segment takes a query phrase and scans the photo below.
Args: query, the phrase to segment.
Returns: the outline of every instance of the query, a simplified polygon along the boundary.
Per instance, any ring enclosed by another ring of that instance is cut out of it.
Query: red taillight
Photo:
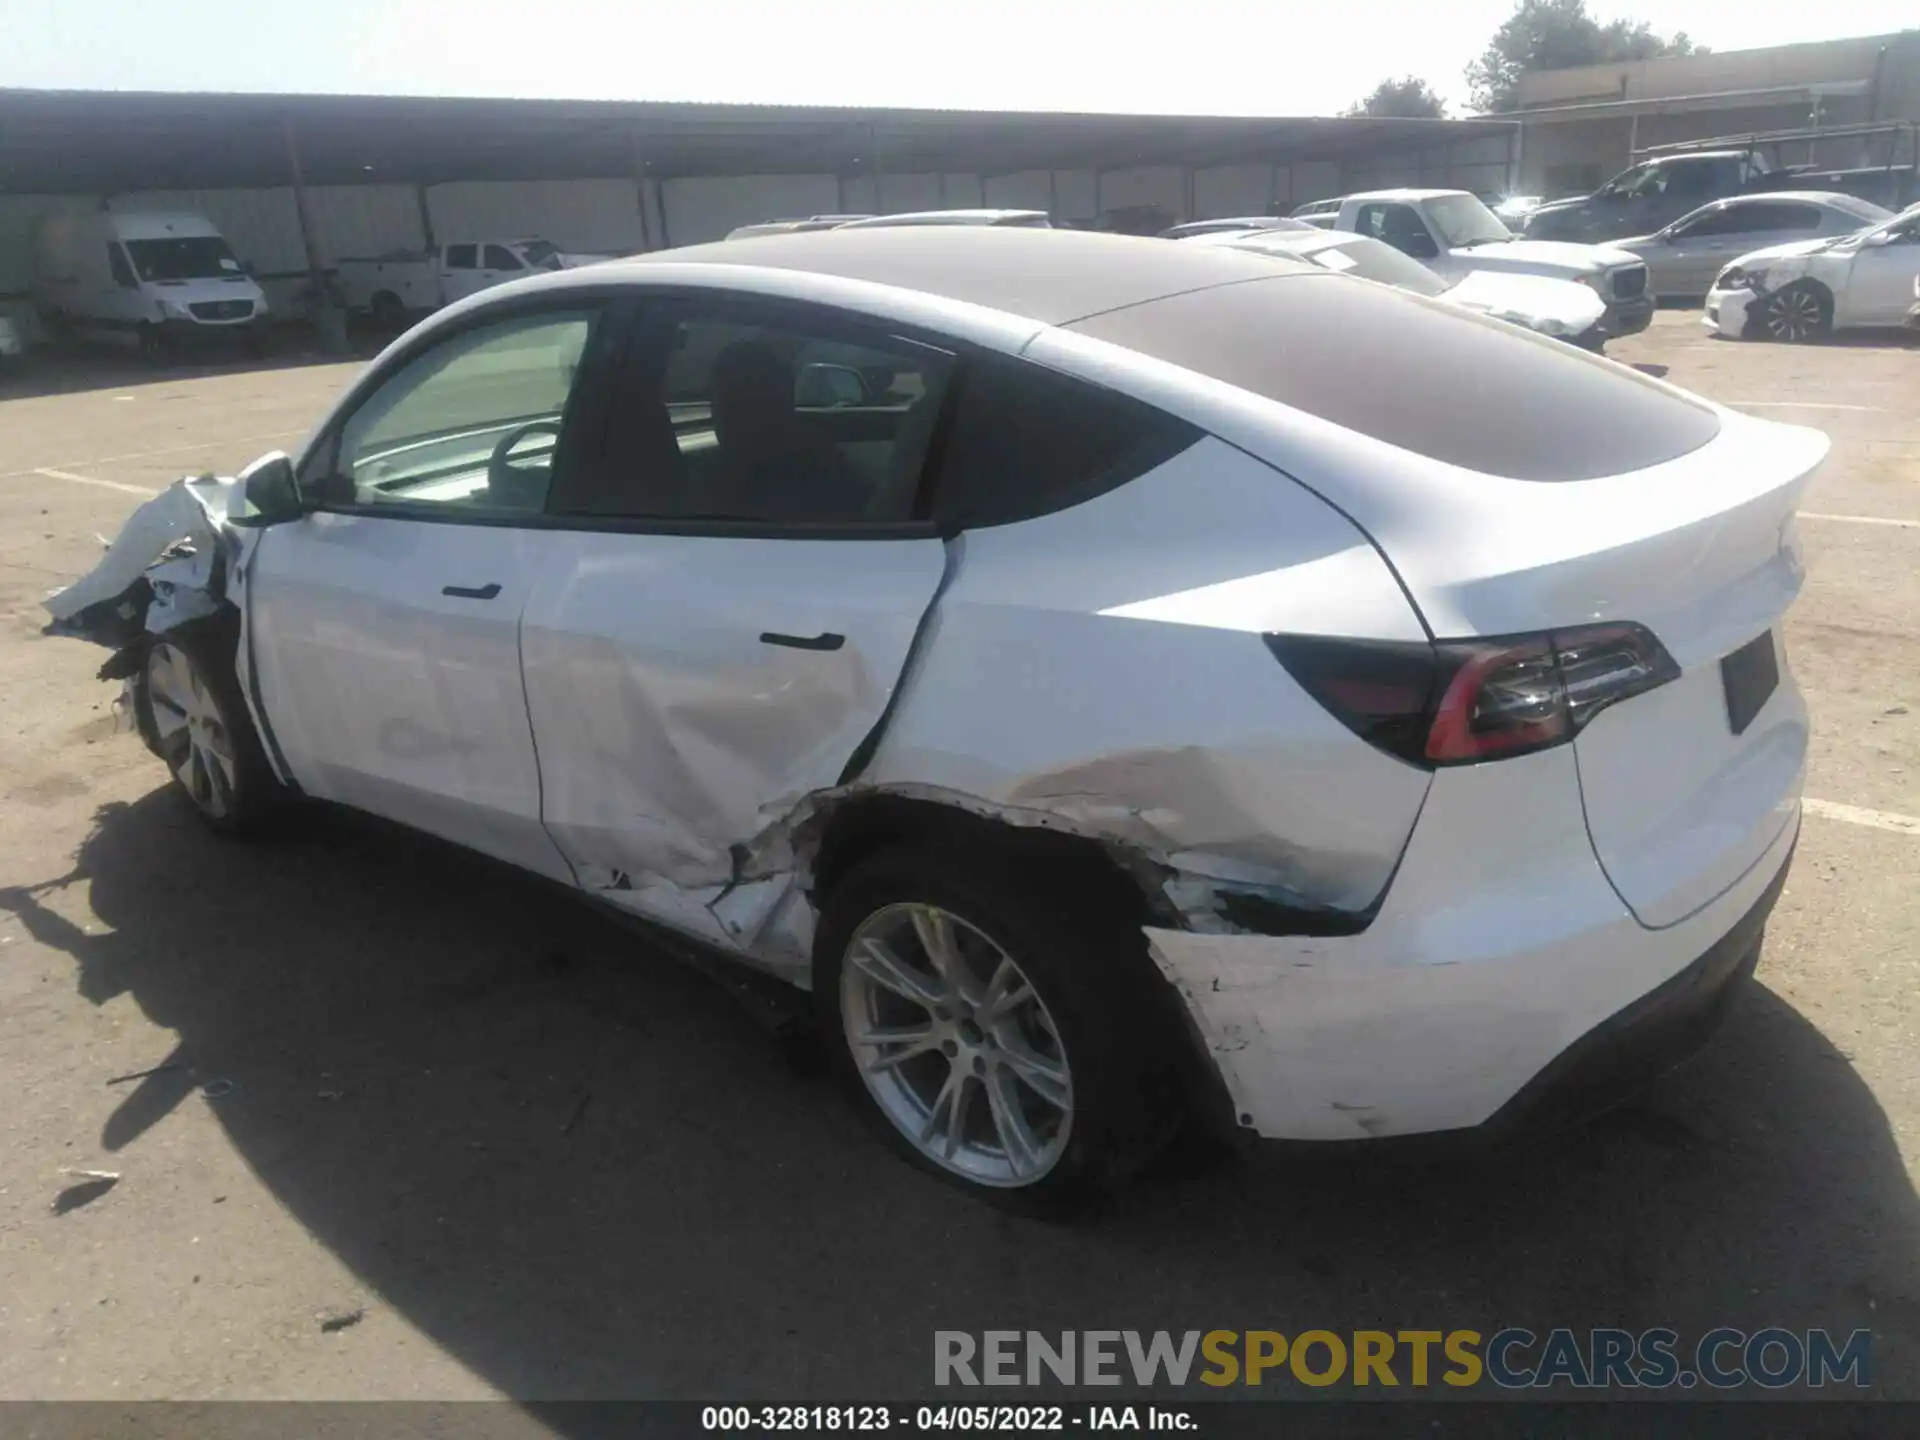
[[[1339,641],[1315,637],[1267,635],[1267,643],[1292,676],[1338,719],[1379,748],[1415,764],[1430,766],[1472,763],[1531,752],[1570,740],[1601,708],[1677,678],[1678,667],[1650,631],[1631,623],[1590,626],[1526,636],[1419,644]]]
[[[1543,635],[1514,644],[1437,646],[1443,666],[1449,657],[1457,664],[1434,710],[1423,750],[1426,759],[1438,764],[1479,760],[1544,748],[1568,737],[1568,719],[1551,640]]]

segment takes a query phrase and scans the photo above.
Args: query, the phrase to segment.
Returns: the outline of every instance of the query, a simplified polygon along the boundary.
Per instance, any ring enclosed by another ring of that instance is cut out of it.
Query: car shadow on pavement
[[[214,1109],[240,1155],[292,1215],[357,1273],[374,1295],[496,1387],[524,1400],[650,1396],[856,1399],[927,1392],[936,1329],[1475,1329],[1669,1325],[1691,1339],[1716,1325],[1874,1330],[1876,1395],[1920,1393],[1884,1362],[1920,1343],[1920,1211],[1883,1111],[1841,1053],[1764,985],[1754,987],[1714,1046],[1639,1102],[1578,1132],[1504,1152],[1413,1162],[1349,1150],[1190,1167],[1179,1154],[1094,1220],[1073,1227],[1016,1218],[959,1195],[890,1158],[830,1084],[797,1077],[772,1039],[722,989],[563,897],[435,841],[316,807],[275,841],[243,846],[208,835],[170,791],[102,809],[76,860],[106,933],[82,933],[44,907],[45,886],[0,892],[34,937],[73,956],[80,992],[97,1005],[126,994],[179,1041],[170,1063],[132,1084],[101,1141],[135,1163],[146,1131],[198,1087],[228,1082]],[[84,1049],[74,1059],[75,1087],[129,1078],[90,1074]]]

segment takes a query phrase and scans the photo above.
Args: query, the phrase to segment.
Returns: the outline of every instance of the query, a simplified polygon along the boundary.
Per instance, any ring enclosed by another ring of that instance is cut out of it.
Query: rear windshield
[[[1674,459],[1704,445],[1719,432],[1719,417],[1705,405],[1681,397],[1630,370],[1503,322],[1470,315],[1441,302],[1328,274],[1304,274],[1222,286],[1166,297],[1089,317],[1066,328],[1199,372],[1420,455],[1491,475],[1533,481],[1572,481],[1628,472]]]

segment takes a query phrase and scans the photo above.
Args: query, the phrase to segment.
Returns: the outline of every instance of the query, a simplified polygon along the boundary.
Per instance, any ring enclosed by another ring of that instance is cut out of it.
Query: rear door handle
[[[772,632],[762,632],[759,638],[762,643],[815,651],[832,651],[840,649],[845,644],[845,636],[839,633],[823,632],[816,636],[808,637]]]
[[[501,592],[502,586],[496,582],[477,587],[444,586],[441,593],[445,596],[486,601],[497,597]]]

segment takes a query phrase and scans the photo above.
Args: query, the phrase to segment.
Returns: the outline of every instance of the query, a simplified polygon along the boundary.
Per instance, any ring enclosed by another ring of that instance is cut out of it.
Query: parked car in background
[[[1262,230],[1312,231],[1317,229],[1303,221],[1277,216],[1253,216],[1247,217],[1195,220],[1172,226],[1159,232],[1159,238],[1186,239],[1201,235]]]
[[[1920,282],[1920,203],[1876,225],[1839,237],[1800,241],[1756,250],[1733,261],[1714,281],[1706,300],[1704,323],[1708,329],[1729,338],[1756,337],[1789,342],[1815,341],[1836,329],[1896,328],[1907,324]]]
[[[1708,203],[1654,234],[1615,241],[1616,246],[1639,256],[1648,266],[1650,289],[1657,299],[1697,299],[1707,292],[1716,276],[1734,256],[1781,243],[1849,234],[1889,218],[1892,212],[1866,201],[1841,193],[1781,191],[1734,197]]]
[[[1520,195],[1503,192],[1488,192],[1478,196],[1502,221],[1517,232],[1528,216],[1546,201],[1544,197],[1536,195]]]
[[[429,312],[493,286],[541,272],[568,269],[604,261],[612,256],[564,252],[550,241],[540,238],[453,241],[423,252],[408,252],[372,259],[342,259],[337,266],[339,292],[350,310],[371,315],[376,323],[397,330],[412,317]]]
[[[1605,304],[1601,319],[1578,342],[1598,350],[1610,338],[1640,332],[1650,323],[1655,303],[1646,290],[1646,267],[1633,253],[1612,247],[1520,240],[1476,197],[1466,191],[1410,188],[1367,192],[1346,197],[1334,221],[1335,229],[1374,237],[1427,265],[1446,279],[1459,279],[1474,271],[1495,271],[1546,276],[1590,286]]]
[[[953,209],[877,215],[851,221],[840,227],[850,229],[913,226],[967,226],[1033,228],[1041,229],[1052,228],[1048,213],[1042,210],[977,208],[973,209]]]
[[[1552,277],[1478,270],[1452,280],[1444,279],[1418,261],[1375,239],[1350,233],[1304,227],[1300,230],[1255,230],[1207,233],[1187,238],[1194,244],[1215,244],[1307,261],[1334,272],[1390,285],[1522,326],[1547,336],[1571,341],[1588,333],[1604,314],[1605,304],[1590,287]]]
[[[58,211],[41,216],[35,227],[34,302],[43,320],[55,334],[82,336],[98,333],[132,335],[149,354],[194,341],[258,345],[269,313],[266,297],[211,220],[194,214],[96,210]]]
[[[1318,228],[1331,228],[1338,216],[1344,197],[1328,197],[1301,204],[1289,212],[1290,218],[1299,219]]]
[[[1914,127],[1906,122],[1744,136],[1744,144],[1712,141],[1668,149],[1621,172],[1590,195],[1546,203],[1529,215],[1525,231],[1529,238],[1598,242],[1652,233],[1712,200],[1750,193],[1789,190],[1851,194],[1894,210],[1915,200]],[[1866,147],[1882,142],[1889,164],[1833,169],[1784,163],[1780,157],[1788,152],[1856,138]]]
[[[760,222],[739,227],[728,233],[727,239],[749,238],[760,235],[803,232],[834,228],[854,221],[872,218],[868,213],[853,214],[828,214]]]
[[[1126,236],[930,226],[757,237],[533,279],[471,298],[425,322],[352,382],[297,457],[264,456],[233,486],[191,479],[147,503],[94,571],[47,602],[57,624],[112,644],[140,732],[208,825],[243,831],[291,793],[361,808],[476,849],[799,987],[852,1100],[906,1158],[976,1195],[1053,1209],[1127,1181],[1189,1120],[1248,1138],[1349,1141],[1585,1116],[1702,1044],[1751,973],[1798,836],[1809,719],[1778,639],[1801,582],[1793,518],[1827,437],[1721,408],[1631,370],[1277,256]],[[887,396],[866,404],[800,404],[800,358],[826,339],[892,376]],[[723,1136],[713,1163],[766,1183],[753,1148]]]

